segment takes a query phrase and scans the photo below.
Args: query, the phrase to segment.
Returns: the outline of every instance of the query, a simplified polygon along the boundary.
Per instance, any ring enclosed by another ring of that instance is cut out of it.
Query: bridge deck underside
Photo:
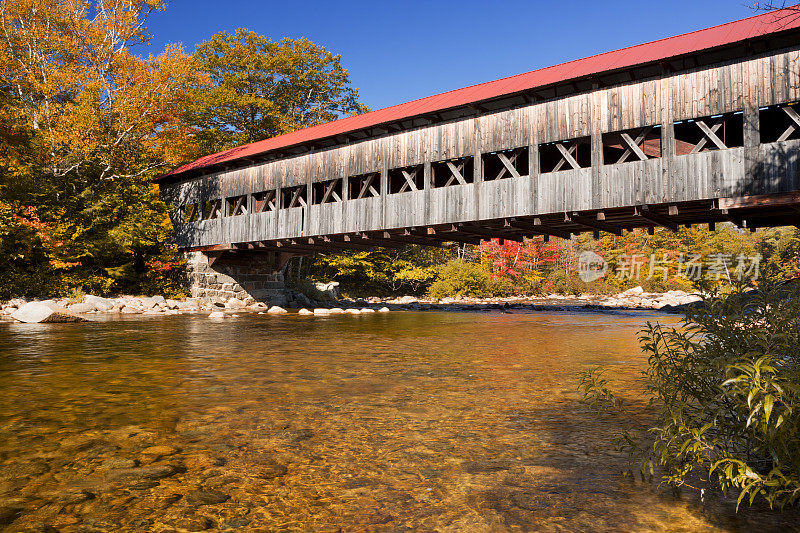
[[[438,246],[448,242],[478,244],[483,240],[494,239],[521,242],[525,239],[539,236],[565,238],[587,232],[605,232],[619,235],[636,228],[653,228],[662,227],[675,232],[682,226],[707,223],[713,228],[715,224],[729,222],[739,227],[754,231],[758,228],[791,225],[800,227],[800,192],[737,198],[726,198],[654,205],[520,217],[510,217],[467,223],[442,224],[372,231],[213,245],[192,248],[197,251],[244,254],[264,252],[309,255],[314,253],[350,250],[368,250],[378,247],[398,248],[410,244]]]

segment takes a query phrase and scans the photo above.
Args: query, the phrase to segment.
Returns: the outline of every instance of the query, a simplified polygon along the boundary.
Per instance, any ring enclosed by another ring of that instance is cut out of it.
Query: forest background
[[[53,296],[77,293],[113,294],[128,293],[178,295],[183,291],[183,261],[173,243],[168,208],[160,199],[152,178],[202,155],[366,111],[339,56],[306,39],[273,40],[246,29],[215,34],[189,52],[170,44],[158,55],[139,56],[136,51],[150,42],[146,21],[154,13],[167,8],[162,0],[1,0],[0,5],[0,298]],[[452,245],[330,254],[292,260],[285,271],[291,280],[338,280],[344,292],[354,295],[416,294],[481,296],[513,294],[611,292],[640,283],[655,291],[689,287],[692,281],[680,271],[681,255],[700,254],[736,264],[737,256],[764,256],[763,267],[778,271],[783,278],[794,277],[800,263],[800,235],[795,229],[782,228],[751,233],[723,225],[715,233],[701,227],[681,229],[678,233],[634,231],[619,237],[604,235],[597,240],[583,235],[568,241],[533,239],[520,243],[485,242],[478,246]],[[579,253],[593,249],[610,263],[606,277],[590,283],[581,282],[577,270]],[[630,256],[645,257],[637,277],[619,275],[620,263]],[[726,284],[731,277],[704,277],[701,282]],[[652,273],[658,257],[658,276]]]

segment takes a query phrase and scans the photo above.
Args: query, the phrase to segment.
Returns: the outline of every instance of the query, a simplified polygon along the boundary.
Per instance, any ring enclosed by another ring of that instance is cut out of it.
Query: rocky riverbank
[[[677,291],[662,293],[647,293],[640,286],[612,296],[588,295],[567,296],[554,294],[542,296],[519,296],[488,298],[457,297],[436,299],[405,296],[397,298],[335,299],[316,301],[299,294],[288,309],[297,309],[300,315],[361,314],[399,310],[452,310],[456,311],[551,307],[603,309],[650,309],[665,312],[679,312],[684,306],[694,305],[701,300],[700,295]],[[109,299],[88,294],[79,301],[67,299],[57,299],[34,301],[36,305],[24,299],[13,299],[3,303],[0,309],[2,318],[24,321],[45,321],[49,320],[24,320],[22,311],[42,313],[42,309],[51,309],[61,320],[53,319],[49,321],[70,321],[69,317],[91,319],[92,315],[172,315],[188,313],[208,313],[211,318],[225,318],[240,312],[249,312],[271,314],[283,314],[290,311],[282,307],[270,306],[261,302],[248,304],[240,299],[232,298],[225,300],[205,298],[172,299],[161,296],[136,297],[132,296],[121,296]]]

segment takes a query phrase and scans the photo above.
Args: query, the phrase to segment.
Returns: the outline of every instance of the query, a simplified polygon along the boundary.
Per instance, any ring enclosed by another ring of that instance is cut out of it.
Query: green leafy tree
[[[304,38],[295,40],[286,38],[276,42],[247,29],[239,29],[234,33],[220,32],[197,46],[194,54],[199,69],[209,77],[211,88],[204,88],[197,92],[195,100],[194,119],[198,127],[198,134],[208,151],[215,151],[264,139],[306,127],[330,121],[345,115],[361,113],[367,109],[358,100],[358,91],[350,86],[350,74],[341,66],[341,57]]]
[[[410,245],[399,249],[389,248],[379,248],[369,251],[351,251],[334,254],[321,254],[317,256],[311,272],[313,278],[324,281],[336,280],[340,282],[342,291],[346,294],[361,296],[381,294],[417,294],[426,288],[436,278],[440,266],[454,256],[454,252],[449,248],[436,248]]]

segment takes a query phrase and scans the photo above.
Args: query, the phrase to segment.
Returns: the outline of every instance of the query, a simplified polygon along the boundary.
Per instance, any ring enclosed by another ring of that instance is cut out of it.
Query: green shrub
[[[547,277],[542,289],[548,293],[555,293],[564,295],[581,294],[584,290],[586,284],[582,282],[576,272],[568,272],[564,270],[553,270]]]
[[[482,297],[491,296],[504,285],[499,281],[493,281],[491,273],[486,265],[454,259],[440,267],[437,278],[429,288],[429,295],[434,298],[439,298],[457,296]]]
[[[781,506],[793,504],[800,499],[800,294],[796,288],[766,288],[762,290],[709,297],[702,308],[689,309],[680,327],[665,327],[659,324],[648,324],[641,334],[642,347],[649,356],[649,367],[646,373],[648,390],[658,411],[657,423],[649,430],[652,444],[624,434],[622,441],[642,464],[643,471],[659,466],[664,469],[663,481],[679,487],[700,478],[725,491],[729,489],[739,490],[739,503],[746,497],[752,503],[758,499]]]

